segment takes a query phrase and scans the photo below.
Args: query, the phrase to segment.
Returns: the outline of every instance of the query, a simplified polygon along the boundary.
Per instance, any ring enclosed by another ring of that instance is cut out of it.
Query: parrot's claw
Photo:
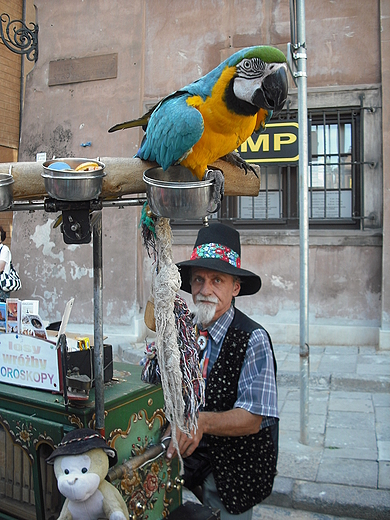
[[[247,174],[249,169],[250,170],[258,177],[258,175],[255,168],[243,159],[237,152],[234,151],[220,158],[225,161],[244,170],[246,175]]]
[[[208,169],[204,175],[203,180],[214,180],[213,201],[216,205],[216,209],[214,211],[210,211],[210,213],[216,213],[220,208],[224,193],[224,176],[221,170],[215,169]]]

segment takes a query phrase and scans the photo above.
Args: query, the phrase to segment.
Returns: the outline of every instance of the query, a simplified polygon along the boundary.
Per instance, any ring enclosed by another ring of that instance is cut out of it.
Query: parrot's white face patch
[[[241,100],[246,101],[252,104],[252,100],[254,92],[260,88],[262,84],[262,78],[246,79],[247,78],[236,77],[234,80],[233,91],[236,97]]]
[[[265,78],[271,75],[281,68],[286,68],[286,63],[272,63],[270,64],[266,64],[264,69],[259,70],[256,77],[248,78],[246,74],[242,76],[239,75],[234,78],[233,91],[236,97],[249,103],[253,104],[253,97],[255,92],[262,87],[263,82]]]

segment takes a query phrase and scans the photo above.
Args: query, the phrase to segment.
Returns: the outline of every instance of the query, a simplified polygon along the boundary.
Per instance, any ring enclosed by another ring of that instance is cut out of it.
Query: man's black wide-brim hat
[[[97,431],[87,428],[73,430],[65,435],[57,447],[46,460],[47,463],[54,464],[54,459],[60,456],[78,455],[89,451],[96,448],[100,448],[104,450],[108,456],[109,460],[109,466],[112,467],[117,463],[117,455],[116,450],[108,446],[105,439]]]
[[[180,271],[182,282],[181,289],[191,294],[190,276],[191,278],[191,269],[195,267],[208,269],[228,274],[239,277],[241,281],[241,289],[238,296],[251,295],[259,291],[261,286],[261,280],[259,276],[250,271],[241,268],[241,254],[240,235],[233,227],[218,223],[210,223],[210,225],[202,227],[199,231],[190,260],[178,263],[177,265]]]

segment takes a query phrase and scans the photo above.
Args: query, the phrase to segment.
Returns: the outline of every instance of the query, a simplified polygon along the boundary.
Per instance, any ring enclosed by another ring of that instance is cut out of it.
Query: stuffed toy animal
[[[111,484],[105,480],[109,467],[115,465],[117,458],[116,451],[108,446],[104,438],[97,432],[91,429],[86,428],[74,430],[65,435],[59,445],[48,458],[47,462],[53,465],[59,491],[66,499],[58,520],[98,520],[102,519],[115,520],[129,520],[129,514],[125,503],[119,491]]]

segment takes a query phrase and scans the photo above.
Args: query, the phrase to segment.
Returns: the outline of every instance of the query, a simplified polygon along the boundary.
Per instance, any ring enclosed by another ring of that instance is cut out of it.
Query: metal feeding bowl
[[[12,205],[13,201],[13,186],[14,180],[11,174],[0,174],[0,211],[6,210]]]
[[[105,165],[101,162],[95,159],[75,158],[62,158],[47,161],[43,163],[43,170],[42,177],[44,178],[45,188],[50,197],[64,201],[85,201],[92,200],[98,197],[102,190],[102,182],[105,175],[104,170]]]
[[[210,213],[215,211],[217,207],[213,199],[214,180],[197,180],[187,168],[179,165],[170,167],[165,171],[160,167],[156,167],[146,170],[143,175],[143,179],[146,185],[146,192],[150,209],[155,215],[172,219],[185,220],[191,220],[205,217]]]

